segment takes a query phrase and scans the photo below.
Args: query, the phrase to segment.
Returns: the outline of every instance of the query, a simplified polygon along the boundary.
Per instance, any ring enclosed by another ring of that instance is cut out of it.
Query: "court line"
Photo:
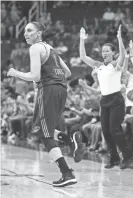
[[[4,170],[9,172],[15,175],[1,174],[1,176],[6,176],[4,175],[9,176],[16,177],[23,176],[29,179],[34,180],[38,182],[44,183],[49,185],[52,186],[53,186],[51,183],[42,181],[37,179],[31,178],[33,177],[26,176],[26,173],[25,175],[23,174],[18,174],[13,171],[7,169],[3,169],[3,168],[0,170]],[[61,194],[66,195],[70,197],[74,197],[75,198],[77,195],[74,193],[70,193],[66,191],[68,189],[70,188],[66,188],[66,189],[65,191],[64,189],[56,188],[52,188],[52,190]],[[9,184],[2,184],[5,185],[11,185]],[[39,175],[34,175],[37,176]]]
[[[36,181],[46,184],[51,185],[49,186],[53,186],[50,182],[44,181],[42,181],[38,179],[33,178],[29,176],[27,176],[25,175],[26,178]],[[5,170],[13,174],[16,174],[13,176],[19,177],[17,176],[21,176],[22,175],[18,174],[13,171],[6,169],[1,168],[3,169],[0,170]],[[23,174],[23,176],[24,176],[24,175]],[[38,176],[38,175],[37,174],[37,176]]]
[[[4,170],[9,172],[15,175],[11,175],[5,174],[7,176],[17,177],[21,177],[22,176],[35,181],[50,185],[51,186],[53,186],[52,183],[46,181],[42,181],[38,179],[33,178],[25,174],[18,174],[13,171],[7,169],[1,168],[1,170]],[[70,186],[68,187],[67,185],[66,189],[70,189],[68,188],[72,189],[72,186]],[[32,175],[35,176],[39,176],[45,178],[43,175]],[[4,174],[1,174],[1,176],[4,176]],[[55,191],[57,191],[57,187],[56,190],[54,187]],[[59,189],[58,191],[60,191]]]
[[[43,175],[39,175],[27,174],[21,174],[13,175],[5,174],[1,174],[1,176],[5,176],[14,177],[24,177],[31,176],[35,177],[36,176],[45,178],[44,177]]]

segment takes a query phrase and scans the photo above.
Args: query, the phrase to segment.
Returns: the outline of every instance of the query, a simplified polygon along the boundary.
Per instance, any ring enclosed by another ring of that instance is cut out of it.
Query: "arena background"
[[[126,20],[117,20],[118,23],[123,22],[123,36],[126,47],[129,41],[132,36],[133,27],[128,28],[132,23],[133,16],[132,11],[133,7],[133,3],[129,1],[115,1],[117,2],[109,1],[48,1],[44,2],[28,1],[5,1],[1,3],[2,12],[1,23],[1,31],[2,43],[1,47],[2,51],[2,80],[5,75],[5,71],[7,71],[11,62],[19,69],[23,69],[26,71],[29,69],[28,48],[24,39],[23,34],[24,28],[26,23],[33,20],[40,21],[47,28],[48,34],[46,41],[52,45],[57,48],[60,54],[65,60],[68,65],[72,71],[72,78],[91,72],[85,69],[81,69],[81,64],[84,63],[77,60],[77,62],[70,61],[72,57],[79,57],[79,32],[81,27],[84,26],[89,36],[86,45],[87,53],[96,58],[101,58],[99,53],[101,45],[106,41],[110,41],[117,45],[116,35],[118,24],[113,24],[111,19],[110,25],[107,20],[103,20],[103,15],[109,6],[114,13],[119,9],[118,12],[122,13],[120,17],[126,16]],[[17,55],[15,52],[17,49]],[[17,56],[19,51],[19,57]]]
[[[7,136],[14,138],[14,134],[21,139],[25,140],[27,137],[31,129],[31,123],[34,106],[34,96],[35,94],[33,84],[15,78],[7,77],[7,72],[12,66],[20,71],[28,72],[30,68],[29,55],[29,47],[26,43],[23,35],[25,26],[29,21],[40,21],[43,25],[46,31],[46,42],[53,46],[66,63],[72,72],[72,76],[68,80],[68,97],[64,114],[65,118],[70,118],[69,123],[73,114],[71,107],[75,106],[78,110],[82,110],[83,106],[87,108],[99,108],[99,103],[93,94],[88,97],[85,95],[78,84],[78,78],[85,79],[88,85],[92,86],[94,82],[94,77],[91,73],[92,69],[82,62],[79,56],[79,36],[80,28],[84,27],[88,35],[86,41],[86,53],[96,60],[102,60],[101,53],[101,47],[103,43],[110,42],[114,44],[117,50],[118,45],[117,38],[117,31],[120,23],[122,26],[122,38],[127,51],[130,39],[133,39],[133,1],[2,1],[1,4],[1,92],[2,110],[1,112],[3,124],[2,133],[7,135],[4,135],[2,140],[7,142]],[[131,63],[129,60],[128,70],[133,74],[133,68]],[[63,119],[61,119],[60,127],[65,131],[65,125]],[[82,119],[80,126],[86,122],[84,118]],[[79,127],[77,124],[74,130]],[[116,49],[116,58],[118,55]]]
[[[118,51],[117,31],[120,23],[122,26],[122,38],[127,51],[130,39],[133,39],[133,1],[1,1],[1,143],[1,162],[2,166],[1,170],[2,198],[8,198],[9,196],[14,198],[29,197],[43,197],[47,198],[52,197],[73,197],[82,198],[86,197],[115,198],[131,198],[133,194],[133,181],[132,176],[133,162],[125,171],[121,171],[118,166],[110,170],[105,170],[104,166],[109,158],[108,149],[102,133],[100,122],[100,97],[96,93],[96,89],[99,85],[96,77],[96,73],[82,61],[79,56],[79,38],[80,28],[84,27],[88,35],[86,41],[86,51],[88,55],[97,60],[102,60],[101,55],[101,47],[104,42],[112,42],[116,47],[116,52],[115,59],[118,55]],[[75,163],[72,157],[72,150],[61,142],[58,143],[66,159],[74,169],[79,182],[73,188],[60,189],[57,193],[51,186],[51,180],[57,180],[59,173],[55,168],[48,158],[44,144],[34,138],[29,139],[29,135],[32,125],[32,118],[34,109],[36,90],[32,82],[28,83],[17,78],[7,77],[8,70],[13,67],[20,71],[28,72],[30,68],[29,53],[29,47],[26,43],[23,35],[25,25],[31,21],[40,21],[44,26],[46,30],[46,42],[53,46],[66,63],[72,72],[72,76],[68,80],[68,95],[64,112],[59,122],[58,129],[67,133],[81,131],[86,150],[83,160],[79,163]],[[128,133],[133,131],[133,107],[131,112],[127,112],[122,126],[124,130],[129,145],[133,150],[133,133]],[[133,79],[126,76],[123,80],[122,94],[125,98],[126,89]],[[133,66],[129,60],[128,68],[129,74],[133,74]],[[86,89],[78,83],[81,78],[89,89]],[[122,158],[120,151],[118,151]]]

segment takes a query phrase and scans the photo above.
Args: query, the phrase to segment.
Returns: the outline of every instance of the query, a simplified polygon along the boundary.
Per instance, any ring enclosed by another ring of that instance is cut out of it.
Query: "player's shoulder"
[[[46,47],[45,44],[41,43],[36,43],[32,45],[29,50],[31,51],[29,52],[33,52],[40,53],[43,51],[43,53],[45,49],[46,51]]]

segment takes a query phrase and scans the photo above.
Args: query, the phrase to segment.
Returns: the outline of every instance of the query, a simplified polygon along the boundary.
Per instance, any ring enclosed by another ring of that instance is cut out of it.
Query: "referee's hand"
[[[120,23],[117,33],[117,38],[120,39],[121,39],[121,29],[122,25]]]
[[[86,35],[86,32],[84,28],[82,27],[80,30],[80,39],[85,39],[83,40],[87,39],[88,35],[87,33]]]

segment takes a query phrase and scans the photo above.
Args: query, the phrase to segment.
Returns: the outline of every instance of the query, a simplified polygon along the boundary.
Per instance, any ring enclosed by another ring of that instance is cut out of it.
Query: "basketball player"
[[[54,138],[54,133],[56,126],[63,111],[65,105],[67,93],[66,80],[71,74],[71,73],[64,61],[60,58],[56,52],[51,46],[44,42],[43,37],[43,32],[44,34],[43,28],[41,24],[37,22],[31,22],[26,25],[24,34],[27,44],[31,45],[30,50],[30,72],[26,73],[20,72],[12,68],[9,70],[7,75],[16,77],[26,81],[35,81],[37,85],[38,89],[36,99],[33,121],[33,127],[32,134],[36,135],[43,140],[44,144],[47,149],[52,160],[57,163],[62,174],[62,178],[60,180],[52,182],[54,187],[62,187],[73,184],[78,183],[72,171],[68,166],[57,143]]]
[[[125,57],[125,50],[122,39],[121,34],[121,26],[120,24],[117,35],[119,46],[119,56],[117,60],[113,60],[113,57],[115,53],[115,48],[111,43],[107,43],[102,46],[102,51],[103,63],[94,60],[88,56],[86,54],[85,48],[85,44],[84,42],[87,36],[84,28],[81,28],[80,33],[80,56],[83,61],[89,66],[93,68],[97,68],[98,76],[99,83],[102,96],[100,103],[101,109],[101,122],[103,134],[107,144],[109,150],[110,156],[109,164],[105,165],[105,168],[111,168],[119,164],[121,169],[123,169],[127,168],[127,167],[130,162],[132,158],[132,153],[127,144],[123,130],[121,125],[124,119],[125,113],[125,102],[123,97],[120,91],[121,89],[121,85],[120,81],[121,79],[122,67]],[[122,154],[123,158],[122,162],[120,163],[120,158],[116,146],[118,146]]]

